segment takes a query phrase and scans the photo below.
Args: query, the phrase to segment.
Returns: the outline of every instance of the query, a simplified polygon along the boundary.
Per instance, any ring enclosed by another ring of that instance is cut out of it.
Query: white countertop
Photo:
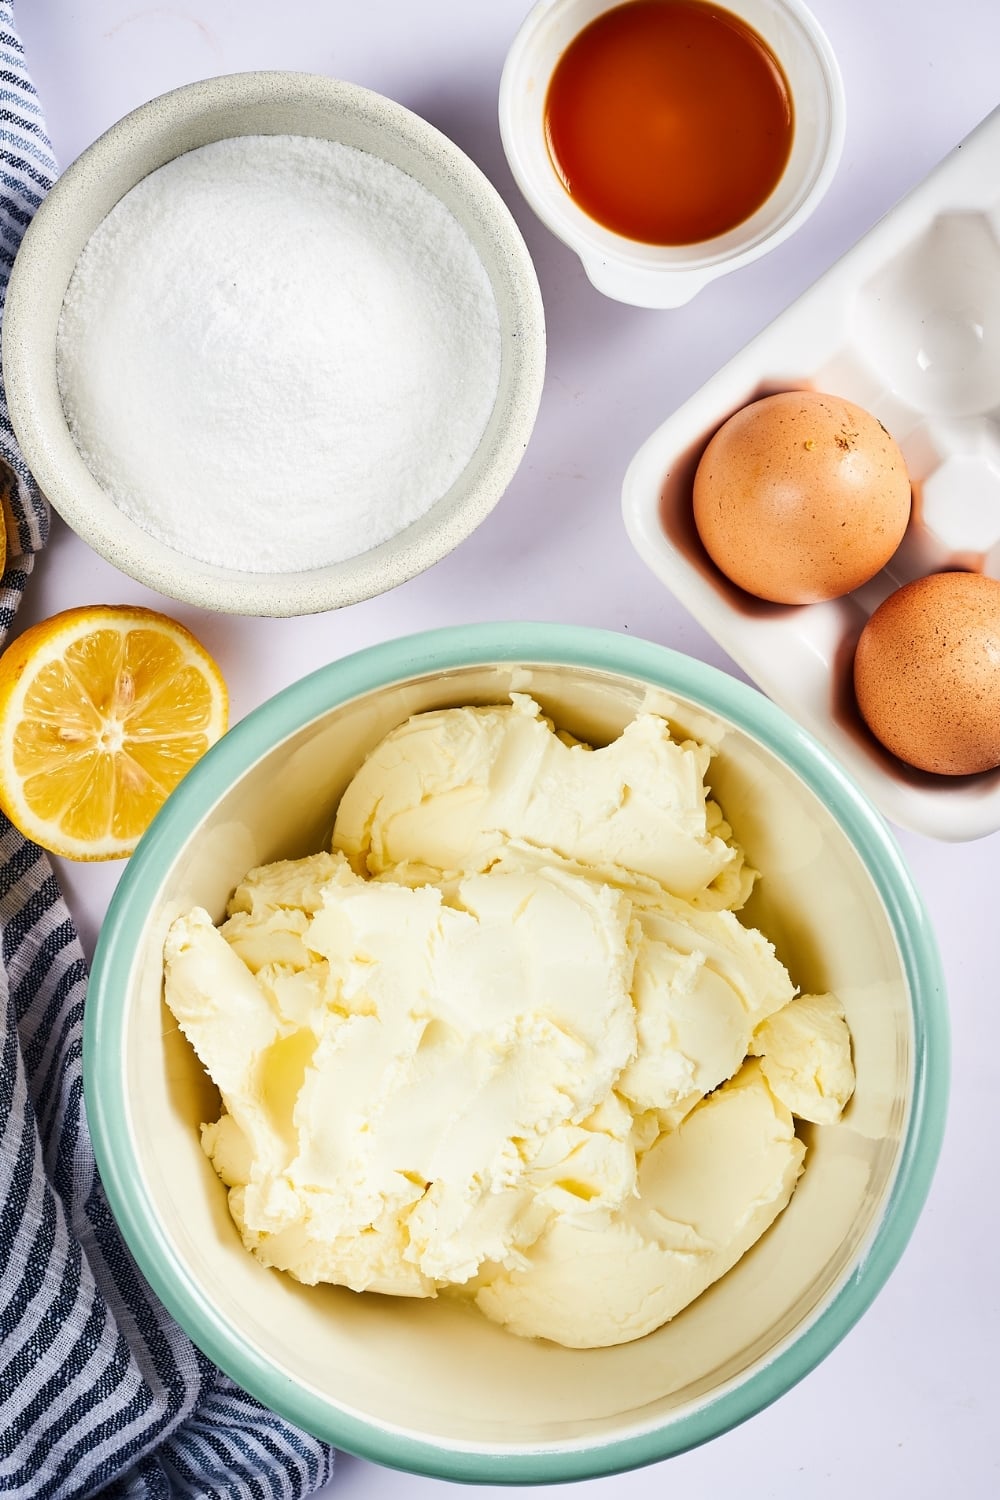
[[[279,67],[328,73],[381,91],[417,111],[455,140],[490,176],[516,215],[536,262],[547,314],[549,349],[546,386],[536,431],[515,481],[487,522],[448,559],[389,595],[330,615],[278,621],[207,615],[156,596],[106,565],[58,521],[31,581],[18,626],[79,602],[145,603],[183,619],[216,655],[230,684],[234,719],[315,666],[362,646],[422,628],[487,619],[558,620],[628,631],[738,671],[715,643],[650,574],[627,541],[620,512],[620,483],[629,458],[655,427],[826,268],[1000,102],[1000,2],[988,0],[812,0],[841,62],[849,107],[845,152],[832,190],[813,218],[772,255],[708,287],[685,309],[662,314],[617,305],[592,290],[575,258],[536,221],[514,187],[501,150],[496,117],[497,84],[505,52],[528,0],[370,0],[323,4],[315,0],[199,0],[146,6],[134,0],[20,0],[17,17],[60,164],[67,164],[115,119],[153,95],[194,79],[224,72]],[[1000,1492],[1000,1451],[993,1435],[1000,1398],[999,1183],[992,1139],[993,1056],[1000,1051],[996,887],[1000,882],[1000,833],[969,844],[945,844],[898,834],[938,936],[948,983],[953,1027],[953,1094],[944,1151],[926,1210],[900,1265],[866,1316],[822,1365],[775,1405],[722,1439],[649,1470],[536,1492],[636,1500],[672,1491],[697,1498],[731,1488],[756,1500],[954,1494],[977,1500]],[[418,1500],[445,1492],[445,1482],[396,1473],[344,1455],[329,1491],[344,1500]],[[122,866],[56,865],[88,954]]]

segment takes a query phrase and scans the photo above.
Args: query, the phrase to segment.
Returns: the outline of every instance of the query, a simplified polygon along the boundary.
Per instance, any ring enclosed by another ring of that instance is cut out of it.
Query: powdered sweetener
[[[74,442],[98,483],[141,528],[191,558],[244,571],[293,572],[349,559],[397,533],[429,510],[467,466],[485,430],[496,398],[500,368],[499,314],[486,271],[465,229],[427,188],[380,157],[340,143],[296,136],[252,136],[223,140],[186,153],[150,174],[122,198],[85,246],[66,294],[57,336],[58,386]]]

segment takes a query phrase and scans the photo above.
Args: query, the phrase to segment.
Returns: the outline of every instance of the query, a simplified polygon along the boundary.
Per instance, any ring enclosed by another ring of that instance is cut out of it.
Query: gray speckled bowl
[[[3,334],[3,371],[11,420],[23,455],[46,497],[73,530],[121,571],[169,597],[217,611],[254,615],[296,615],[336,608],[386,591],[438,561],[474,530],[499,500],[521,460],[536,417],[544,371],[544,319],[537,280],[527,249],[506,206],[483,174],[459,148],[420,117],[374,92],[321,76],[288,71],[223,75],[158,96],[111,127],[60,178],[34,218],[15,261],[7,296]],[[232,135],[281,133],[325,137],[372,152],[418,179],[448,207],[470,235],[492,282],[500,314],[502,342],[500,388],[491,418],[474,458],[448,492],[421,518],[384,543],[346,562],[296,573],[255,573],[214,566],[190,559],[153,538],[122,512],[93,478],[74,445],[61,406],[56,377],[56,329],[67,285],[87,239],[122,196],[148,173],[186,151]]]

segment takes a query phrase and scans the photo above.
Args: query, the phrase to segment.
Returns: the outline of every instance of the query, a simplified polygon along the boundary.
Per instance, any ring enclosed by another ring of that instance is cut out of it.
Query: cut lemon
[[[0,806],[14,825],[31,840],[54,853],[76,860],[118,859],[129,855],[163,802],[193,764],[226,730],[229,703],[225,684],[215,661],[188,630],[165,615],[139,607],[94,605],[70,609],[28,628],[0,657]]]
[[[8,555],[14,555],[17,548],[17,528],[11,501],[11,497],[16,484],[15,477],[7,464],[0,459],[0,576],[5,571]]]

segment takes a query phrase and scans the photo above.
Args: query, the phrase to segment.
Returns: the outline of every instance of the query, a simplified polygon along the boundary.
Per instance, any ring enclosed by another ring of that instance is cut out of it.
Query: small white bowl
[[[258,72],[224,76],[184,86],[144,104],[111,127],[59,179],[33,219],[17,255],[6,298],[3,337],[3,371],[11,419],[22,454],[45,496],[73,530],[121,571],[165,595],[212,610],[249,615],[287,616],[328,610],[385,592],[438,561],[473,531],[503,495],[524,453],[540,402],[545,360],[544,317],[535,270],[522,237],[504,202],[476,164],[433,126],[398,104],[364,88],[316,75],[290,72]],[[97,483],[75,446],[61,405],[56,372],[56,332],[66,289],[87,240],[118,201],[147,174],[191,149],[222,139],[251,134],[292,134],[336,140],[371,153],[411,175],[438,197],[466,230],[488,273],[500,316],[501,354],[499,393],[478,449],[457,481],[421,518],[379,545],[347,561],[302,572],[250,572],[199,562],[157,540],[126,515]]]
[[[497,1484],[543,1484],[591,1478],[660,1460],[720,1434],[782,1395],[834,1347],[871,1302],[900,1256],[924,1202],[942,1137],[948,1082],[947,1014],[939,961],[922,903],[885,825],[837,762],[763,695],[705,664],[631,637],[561,625],[502,623],[455,627],[393,641],[334,662],[287,689],[237,725],[188,773],[130,859],[102,930],[88,991],[84,1059],[86,1106],[103,1182],[118,1223],[143,1273],[195,1342],[243,1387],[308,1430],[384,1464],[450,1479]],[[198,903],[220,920],[234,887],[254,864],[327,848],[337,800],[369,749],[411,713],[454,705],[502,701],[512,690],[532,693],[560,725],[596,744],[611,741],[644,708],[716,748],[709,780],[761,880],[745,916],[766,931],[803,989],[837,991],[851,1028],[858,1087],[840,1122],[807,1128],[809,1166],[786,1211],[736,1267],[666,1326],[642,1339],[607,1349],[579,1350],[513,1335],[451,1299],[406,1299],[298,1283],[246,1253],[228,1210],[225,1190],[200,1146],[198,1126],[218,1109],[217,1094],[162,1001],[163,939],[172,917]]]
[[[801,0],[733,0],[727,6],[768,44],[785,71],[793,101],[794,133],[790,160],[775,190],[753,216],[722,236],[689,246],[656,246],[635,241],[604,228],[575,204],[553,167],[546,141],[544,118],[548,83],[556,63],[575,35],[621,0],[543,0],[529,12],[508,53],[500,83],[499,112],[502,141],[513,175],[530,206],[551,231],[579,255],[589,280],[605,295],[626,303],[663,310],[684,304],[710,281],[754,260],[779,244],[807,219],[827,191],[841,156],[845,125],[845,101],[840,69],[826,36]]]

